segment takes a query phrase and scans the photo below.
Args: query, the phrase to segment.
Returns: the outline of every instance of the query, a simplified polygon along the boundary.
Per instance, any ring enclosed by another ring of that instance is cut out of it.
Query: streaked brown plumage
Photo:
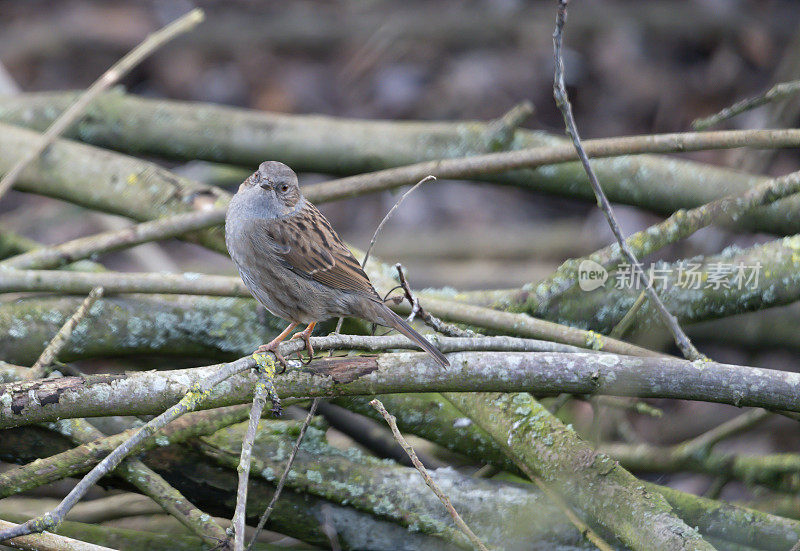
[[[317,208],[302,196],[295,173],[286,165],[272,160],[261,164],[258,171],[244,181],[230,203],[226,219],[226,246],[244,282],[254,297],[272,313],[291,322],[283,333],[258,350],[277,353],[277,345],[300,323],[308,324],[306,329],[291,338],[303,337],[313,356],[308,338],[317,322],[333,317],[357,317],[398,330],[424,349],[443,367],[449,365],[447,358],[383,303],[358,262]]]

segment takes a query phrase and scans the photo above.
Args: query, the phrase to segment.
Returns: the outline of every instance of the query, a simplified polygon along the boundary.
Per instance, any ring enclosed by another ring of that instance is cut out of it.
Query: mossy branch
[[[681,521],[661,495],[641,490],[641,482],[607,456],[595,452],[570,429],[565,426],[532,397],[526,394],[449,393],[444,396],[488,433],[531,480],[540,479],[544,486],[620,539],[629,548],[639,550],[714,549],[703,541],[699,533]]]
[[[453,367],[443,372],[422,353],[382,354],[376,357],[357,356],[315,360],[309,369],[291,369],[274,382],[279,397],[337,396],[416,392],[533,392],[541,396],[569,393],[670,398],[707,401],[775,410],[800,411],[797,393],[800,377],[795,373],[712,362],[692,362],[670,358],[639,357],[592,353],[462,352],[449,354]],[[195,382],[216,379],[220,374],[252,369],[255,361],[248,356],[232,363],[169,371],[97,375],[5,384],[0,387],[0,427],[9,427],[64,418],[104,415],[132,415],[157,414],[183,398]],[[255,377],[241,373],[207,393],[199,407],[208,408],[244,403],[251,400]],[[303,343],[291,342],[281,349],[284,355],[301,347]],[[311,340],[317,350],[326,350],[324,337]]]
[[[67,136],[134,154],[147,154],[184,159],[200,159],[253,166],[268,158],[281,160],[299,171],[356,174],[432,160],[473,155],[492,151],[491,122],[405,122],[373,121],[302,115],[287,115],[203,104],[147,99],[119,93],[107,93],[89,107],[89,115]],[[612,201],[633,204],[665,213],[698,206],[724,196],[742,192],[769,179],[705,164],[648,155],[599,160],[594,165]],[[494,176],[478,178],[540,191],[588,199],[593,197],[578,163],[572,162],[533,169],[518,169]],[[43,129],[75,95],[68,93],[43,93],[1,98],[0,121]],[[774,233],[796,233],[800,227],[788,213],[796,211],[800,199],[791,199],[746,217],[745,223]],[[510,141],[512,149],[547,148],[550,156],[559,147],[564,160],[574,154],[560,137],[518,128]],[[692,148],[690,135],[665,137],[659,148],[649,144],[658,142],[648,137],[626,138],[644,145],[639,150],[673,151]],[[755,134],[739,134],[735,142],[728,135],[727,145],[746,146]],[[410,184],[433,172],[427,167],[401,183]],[[631,152],[630,143],[606,154]],[[776,144],[774,135],[757,145]],[[0,151],[15,149],[5,142]],[[214,141],[205,138],[213,128]],[[700,142],[710,134],[695,135]],[[83,164],[79,155],[72,164]],[[543,162],[555,162],[559,159],[546,158]],[[79,176],[85,169],[74,168]],[[4,162],[0,154],[0,169]]]
[[[735,220],[755,207],[766,205],[796,193],[800,192],[800,172],[795,172],[758,185],[739,194],[722,198],[694,209],[677,211],[663,221],[628,237],[626,243],[638,258],[643,258],[670,244],[678,241],[713,223]],[[612,244],[584,257],[567,260],[548,278],[530,286],[531,290],[522,291],[503,300],[503,305],[517,311],[526,311],[534,314],[544,312],[554,300],[576,284],[578,267],[585,259],[595,262],[610,270],[624,259],[617,244]]]
[[[6,497],[35,488],[68,477],[86,472],[109,453],[134,434],[135,428],[123,432],[88,442],[66,451],[0,473],[0,497]],[[132,454],[154,448],[179,443],[191,438],[213,433],[221,428],[241,421],[247,417],[248,411],[244,405],[191,413],[169,424],[154,436],[144,441],[132,450]]]

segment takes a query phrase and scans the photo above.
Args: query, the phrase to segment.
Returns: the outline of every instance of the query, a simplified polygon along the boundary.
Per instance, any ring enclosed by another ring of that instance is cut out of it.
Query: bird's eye
[[[283,193],[287,192],[289,189],[289,188],[288,184],[281,184],[279,187],[280,192]]]

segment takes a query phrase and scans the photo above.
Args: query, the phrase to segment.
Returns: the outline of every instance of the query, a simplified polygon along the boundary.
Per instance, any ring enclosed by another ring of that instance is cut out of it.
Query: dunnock
[[[450,365],[444,355],[383,303],[362,268],[319,210],[301,195],[296,174],[287,166],[275,160],[261,163],[258,170],[242,183],[228,208],[225,227],[227,248],[245,284],[256,299],[273,314],[290,322],[289,326],[271,342],[259,347],[258,352],[270,351],[284,364],[277,347],[299,323],[307,324],[306,329],[291,338],[303,337],[311,357],[313,353],[309,338],[317,322],[333,317],[356,317],[396,329],[424,349],[443,367]]]

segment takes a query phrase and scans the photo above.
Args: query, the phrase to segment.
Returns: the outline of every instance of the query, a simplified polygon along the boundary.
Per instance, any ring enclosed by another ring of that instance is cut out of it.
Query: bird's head
[[[294,171],[285,164],[275,161],[266,161],[261,164],[258,169],[241,184],[233,200],[241,209],[258,218],[275,218],[290,215],[301,207],[304,200],[299,188],[298,180]]]

